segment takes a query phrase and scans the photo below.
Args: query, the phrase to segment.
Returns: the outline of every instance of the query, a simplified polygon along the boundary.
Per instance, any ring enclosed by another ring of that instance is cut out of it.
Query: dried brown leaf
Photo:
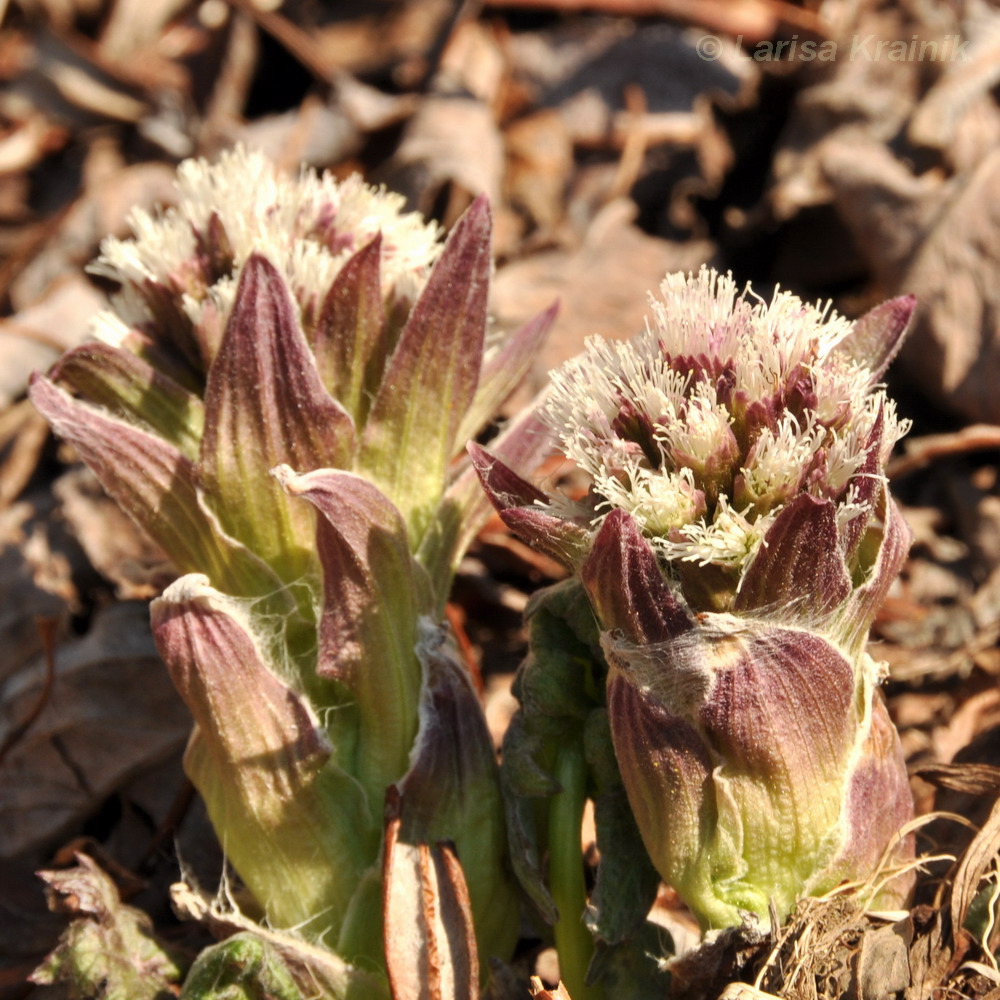
[[[1000,257],[1000,150],[996,150],[956,186],[933,228],[926,233],[917,256],[901,278],[901,286],[920,291],[921,315],[901,358],[904,366],[934,398],[943,399],[971,420],[1000,423],[1000,399],[995,388],[995,373],[1000,365],[1000,288],[996,281],[996,262]]]
[[[485,193],[492,204],[499,202],[504,164],[503,144],[493,111],[485,103],[471,98],[456,96],[430,96],[423,101],[407,126],[401,143],[389,168],[389,179],[392,186],[406,193],[414,206],[429,216],[443,190],[450,186],[453,192],[445,223],[455,220],[472,196]]]
[[[980,450],[1000,450],[1000,427],[988,424],[973,424],[955,432],[908,439],[904,445],[904,454],[892,460],[887,467],[887,474],[890,479],[897,479],[927,466],[939,458]]]
[[[587,336],[598,334],[611,339],[629,339],[642,329],[647,307],[646,293],[656,288],[669,271],[695,269],[713,255],[714,247],[706,242],[674,243],[647,235],[632,225],[632,202],[620,201],[609,204],[592,222],[582,246],[574,252],[553,250],[510,264],[498,273],[492,291],[493,310],[502,326],[510,328],[521,325],[558,299],[561,305],[557,323],[538,356],[533,369],[521,390],[507,403],[509,413],[522,406],[548,382],[548,371],[580,352]]]
[[[388,821],[384,851],[383,906],[385,953],[393,1000],[476,1000],[479,994],[479,969],[470,902],[463,872],[453,848],[447,844],[408,844],[400,840],[399,799],[390,793],[387,805]]]
[[[80,274],[80,269],[95,256],[100,241],[109,235],[125,235],[129,213],[137,209],[148,210],[172,203],[176,196],[173,169],[163,163],[146,162],[120,169],[113,168],[100,172],[93,180],[88,176],[85,189],[61,218],[44,245],[23,268],[11,284],[10,295],[15,310],[25,310],[56,294],[57,283],[64,281],[79,299],[75,315],[67,309],[64,316],[39,316],[38,326],[64,349],[79,341],[74,335],[98,305],[103,305],[103,299]]]
[[[65,619],[76,596],[70,580],[71,568],[65,557],[52,551],[44,519],[50,511],[50,502],[21,501],[0,513],[0,647],[4,652],[0,665],[0,682],[7,682],[26,669],[41,654],[43,646],[36,622],[40,619]]]
[[[547,232],[554,230],[564,211],[564,191],[571,177],[573,166],[573,150],[569,133],[560,114],[552,109],[542,109],[511,124],[504,133],[507,154],[506,193],[511,203],[526,213],[534,225]]]
[[[9,441],[10,445],[0,463],[0,509],[10,504],[27,485],[37,469],[43,447],[48,439],[48,426],[27,400],[22,400],[0,416],[0,449],[4,449]]]
[[[925,1000],[940,985],[951,962],[953,948],[945,930],[947,915],[942,909],[932,910],[928,907],[917,908],[914,913],[919,931],[910,949],[909,956],[911,975],[911,985],[903,992],[904,1000]]]
[[[103,297],[82,275],[70,275],[52,286],[39,302],[9,318],[0,321],[0,408],[6,408],[25,392],[29,377],[34,370],[48,368],[62,351],[85,341],[90,319],[104,303]]]
[[[61,36],[43,31],[36,36],[36,57],[32,71],[22,82],[36,104],[56,119],[77,127],[87,127],[99,122],[139,123],[151,109],[133,75],[133,67],[116,66],[103,62],[96,51],[80,36]],[[140,63],[135,69],[137,76],[143,67]]]
[[[0,777],[0,801],[4,801],[0,835],[0,856],[6,857],[52,842],[93,811],[116,788],[179,749],[187,738],[191,722],[156,654],[149,631],[146,606],[136,603],[114,605],[99,614],[89,634],[58,649],[55,688],[47,705],[23,739],[11,749]],[[45,676],[41,663],[8,680],[0,707],[0,723],[5,731],[17,724],[36,701]]]
[[[114,584],[120,600],[149,599],[162,591],[176,576],[165,555],[105,493],[93,474],[85,467],[78,467],[60,477],[51,488],[60,502],[60,512],[95,569]]]
[[[866,930],[862,937],[857,957],[856,978],[858,1000],[885,1000],[907,988],[911,982],[908,954],[911,927],[908,919],[894,925]]]
[[[1000,851],[1000,798],[995,803],[986,822],[967,849],[961,860],[953,882],[950,909],[953,933],[958,937],[965,921],[970,905],[978,890],[981,879]]]
[[[166,28],[188,5],[186,0],[117,0],[111,7],[100,37],[100,52],[106,58],[113,61],[126,60],[135,55],[137,49],[153,46],[160,38]]]
[[[1000,792],[1000,768],[994,765],[969,763],[947,764],[933,763],[920,766],[914,773],[924,780],[938,787],[968,794],[984,796]]]
[[[971,105],[980,98],[987,95],[1000,80],[1000,12],[983,7],[975,20],[966,26],[965,36],[969,43],[969,49],[964,58],[947,64],[947,69],[923,98],[915,110],[908,127],[908,136],[913,143],[945,149],[954,142],[956,133]]]

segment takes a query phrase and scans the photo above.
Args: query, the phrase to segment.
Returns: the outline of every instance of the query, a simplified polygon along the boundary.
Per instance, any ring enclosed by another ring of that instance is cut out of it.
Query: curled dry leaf
[[[532,976],[530,989],[532,997],[536,1000],[572,1000],[561,980],[555,989],[549,989],[545,987],[539,976]]]
[[[957,938],[961,933],[971,904],[979,889],[981,880],[1000,851],[1000,799],[998,799],[982,828],[977,834],[961,859],[952,888],[950,911],[953,931]]]
[[[387,826],[384,850],[383,903],[385,954],[393,1000],[476,1000],[479,994],[479,969],[470,902],[462,868],[452,846],[448,844],[409,844],[400,840],[400,797],[390,790],[387,806]]]

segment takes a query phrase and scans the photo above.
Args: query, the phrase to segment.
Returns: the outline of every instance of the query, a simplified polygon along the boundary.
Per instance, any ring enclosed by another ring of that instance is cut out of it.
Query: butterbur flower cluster
[[[261,253],[282,273],[301,310],[301,320],[307,331],[318,321],[324,294],[351,256],[378,236],[381,241],[381,288],[387,301],[411,302],[422,287],[441,249],[439,229],[415,213],[404,213],[401,195],[370,187],[355,174],[340,182],[327,175],[304,170],[297,179],[277,173],[267,157],[240,146],[222,154],[216,164],[196,159],[184,161],[177,170],[177,206],[157,215],[136,209],[129,219],[134,239],[106,238],[91,271],[121,285],[112,298],[113,308],[100,314],[95,333],[115,344],[148,327],[158,339],[169,335],[194,364],[209,365],[233,303],[238,273],[251,254]]]
[[[736,925],[750,912],[766,923],[771,905],[784,917],[799,897],[870,877],[884,857],[898,864],[913,848],[896,834],[913,812],[900,745],[878,689],[881,669],[864,648],[871,623],[905,557],[910,537],[884,480],[884,465],[895,442],[907,429],[879,382],[904,336],[915,302],[910,298],[891,300],[854,322],[779,291],[769,303],[737,288],[732,278],[704,268],[698,275],[669,275],[644,332],[628,344],[596,340],[555,375],[545,417],[564,449],[592,478],[584,500],[545,496],[480,449],[474,454],[485,485],[512,530],[561,559],[577,574],[598,620],[607,672],[606,703],[613,744],[625,789],[649,857],[707,928]],[[880,902],[900,902],[909,885],[905,876],[888,882]]]
[[[523,376],[554,315],[546,313],[488,352],[486,342],[491,220],[485,200],[476,200],[442,246],[435,227],[401,211],[401,199],[351,179],[341,183],[309,172],[283,179],[261,155],[237,149],[212,166],[198,160],[180,166],[178,205],[159,216],[135,215],[133,240],[107,240],[95,270],[121,284],[91,343],[68,353],[30,388],[33,402],[97,475],[106,490],[163,549],[182,576],[152,605],[153,636],[197,724],[185,760],[231,862],[274,927],[287,928],[377,975],[406,976],[406,962],[448,963],[448,949],[467,950],[458,965],[476,981],[475,957],[446,925],[417,922],[402,954],[382,938],[384,884],[417,884],[426,902],[440,892],[470,908],[482,953],[505,956],[516,937],[516,902],[503,862],[506,849],[494,754],[474,689],[441,619],[454,569],[489,507],[462,449]],[[529,463],[543,440],[528,416],[501,434],[498,447],[510,461]],[[465,874],[452,862],[419,860],[453,841]],[[391,849],[385,847],[386,794],[393,800]],[[420,881],[439,868],[443,874],[434,885]],[[337,981],[350,993],[350,967]]]
[[[769,304],[739,293],[732,277],[704,269],[692,278],[678,273],[665,278],[647,330],[631,343],[591,340],[585,353],[556,372],[544,417],[560,440],[563,452],[593,477],[593,492],[586,505],[574,510],[563,502],[559,511],[591,522],[615,508],[629,512],[664,562],[710,565],[726,570],[731,589],[718,594],[719,611],[733,600],[742,574],[783,508],[802,493],[833,503],[839,527],[867,513],[856,475],[867,460],[879,470],[908,425],[897,418],[894,404],[876,384],[889,358],[866,359],[853,354],[852,322],[779,292]],[[877,449],[871,439],[876,422],[879,426]]]

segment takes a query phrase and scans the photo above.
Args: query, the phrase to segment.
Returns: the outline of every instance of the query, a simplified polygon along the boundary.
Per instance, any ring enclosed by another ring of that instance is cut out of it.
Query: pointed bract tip
[[[301,476],[286,464],[280,464],[269,470],[271,475],[288,494],[296,495],[303,491],[300,481]]]
[[[581,578],[602,626],[607,630],[620,629],[628,640],[639,643],[668,641],[693,627],[689,613],[677,600],[661,571],[655,554],[634,518],[623,509],[614,509],[604,520],[594,539],[592,549],[581,570]]]
[[[900,345],[907,335],[918,304],[917,296],[913,294],[908,294],[885,301],[883,307],[886,311],[886,326],[890,336],[897,337]]]
[[[512,470],[499,459],[474,442],[469,442],[467,450],[475,470],[489,499],[500,513],[514,507],[534,506],[537,502],[547,502],[546,495]]]
[[[492,212],[489,199],[485,193],[480,193],[472,202],[454,225],[448,237],[447,244],[475,232],[479,237],[488,239],[492,229]]]
[[[488,216],[491,216],[491,209],[490,200],[486,192],[480,192],[473,200],[466,212],[467,215],[484,213]]]
[[[255,249],[247,258],[243,265],[241,272],[242,276],[248,274],[255,277],[264,277],[277,276],[279,273],[277,268],[271,260],[261,251]]]
[[[216,593],[210,584],[210,579],[207,575],[200,573],[190,573],[179,578],[170,584],[156,600],[168,603],[188,603],[200,598],[208,596],[209,592]]]
[[[858,318],[851,331],[837,350],[870,368],[873,383],[880,379],[898,353],[910,330],[917,303],[916,296],[909,294],[885,301]]]
[[[61,392],[51,377],[51,371],[47,373],[40,370],[35,370],[30,374],[27,385],[28,396],[37,409],[45,415],[44,407],[47,402],[54,398],[54,394]]]

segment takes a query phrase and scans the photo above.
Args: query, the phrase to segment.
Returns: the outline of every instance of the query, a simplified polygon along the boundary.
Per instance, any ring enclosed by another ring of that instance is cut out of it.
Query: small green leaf
[[[200,954],[186,978],[180,1000],[306,1000],[277,950],[261,938],[249,932],[243,932],[207,949]]]
[[[39,872],[57,896],[65,898],[69,907],[82,916],[71,923],[57,945],[29,980],[39,985],[65,984],[72,1000],[170,1000],[176,995],[174,988],[181,971],[176,961],[154,937],[151,919],[142,911],[122,903],[115,885],[90,857],[77,853],[77,867],[67,870]]]

